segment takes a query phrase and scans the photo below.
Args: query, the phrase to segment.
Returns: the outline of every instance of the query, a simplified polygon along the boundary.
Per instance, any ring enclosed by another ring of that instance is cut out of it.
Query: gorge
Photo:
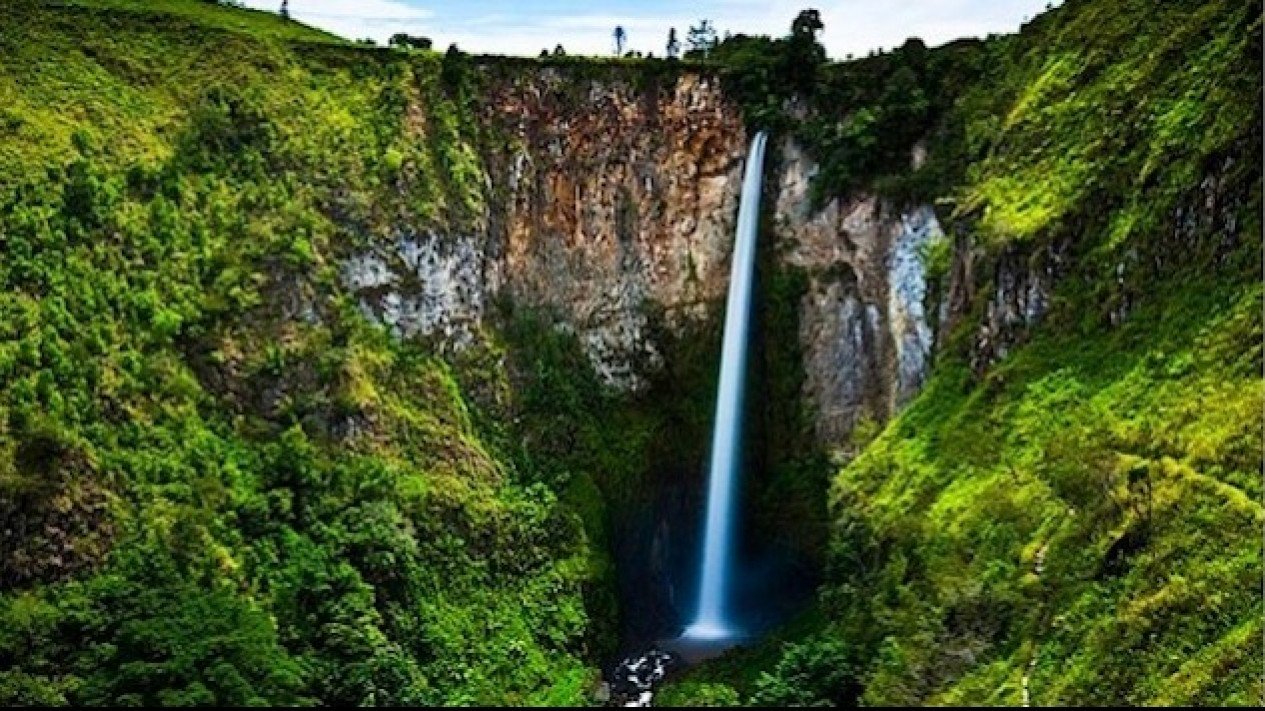
[[[1010,34],[929,47],[916,40],[870,57],[827,62],[809,22],[778,38],[733,35],[706,58],[499,57],[357,44],[273,15],[201,0],[10,0],[0,11],[0,632],[0,701],[9,704],[581,705],[601,703],[612,664],[690,627],[738,629],[741,645],[672,675],[654,696],[662,705],[1261,704],[1261,400],[1261,3],[1068,0]],[[708,489],[742,480],[732,503]]]

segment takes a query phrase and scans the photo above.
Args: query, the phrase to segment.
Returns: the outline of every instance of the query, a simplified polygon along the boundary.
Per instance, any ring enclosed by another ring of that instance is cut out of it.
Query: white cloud
[[[873,49],[899,46],[909,37],[920,37],[928,46],[936,46],[958,38],[1018,31],[1021,23],[1044,10],[1050,0],[889,0],[883,3],[872,0],[828,0],[819,3],[825,28],[822,40],[831,56],[841,58],[849,53],[860,56]]]
[[[397,0],[291,0],[289,7],[291,16],[297,20],[351,39],[371,37],[383,43],[392,34],[399,32],[422,34],[431,26],[432,11],[420,6]],[[243,4],[252,8],[276,12],[280,9],[281,0],[244,0]]]
[[[532,55],[561,43],[569,53],[607,55],[612,51],[612,30],[618,24],[626,29],[629,48],[662,55],[669,27],[676,27],[683,42],[687,28],[703,17],[710,17],[720,32],[785,35],[794,16],[806,6],[819,7],[825,26],[821,39],[831,56],[839,59],[850,53],[861,57],[872,49],[896,47],[914,35],[933,46],[961,37],[1016,31],[1021,23],[1045,9],[1048,0],[800,0],[772,2],[765,0],[704,0],[666,12],[634,3],[591,2],[592,11],[578,14],[549,9],[549,3],[522,3],[522,11],[479,14],[477,0],[461,5],[433,0],[290,0],[290,12],[297,19],[352,39],[371,37],[382,43],[395,31],[431,37],[438,49],[454,42],[467,51],[506,54]],[[275,11],[281,0],[244,0],[248,6]]]

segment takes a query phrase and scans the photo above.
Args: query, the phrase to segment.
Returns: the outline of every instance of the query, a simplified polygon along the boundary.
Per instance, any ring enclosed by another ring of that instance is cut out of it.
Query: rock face
[[[433,336],[445,346],[459,348],[470,344],[494,297],[509,296],[515,303],[554,312],[561,327],[576,332],[597,372],[612,386],[633,390],[643,382],[640,373],[657,366],[662,355],[649,332],[649,308],[662,308],[668,326],[703,316],[724,297],[747,138],[737,108],[724,99],[717,80],[686,73],[659,86],[637,87],[623,80],[577,80],[556,69],[539,69],[491,78],[479,112],[491,136],[479,149],[490,199],[478,234],[413,234],[404,227],[395,242],[351,256],[343,267],[343,282],[359,296],[364,309],[405,336]]]
[[[666,310],[669,322],[705,315],[707,305],[724,298],[747,139],[737,110],[723,98],[718,81],[685,74],[669,86],[638,90],[626,84],[605,85],[590,81],[582,99],[566,98],[577,89],[554,71],[522,75],[490,96],[488,118],[503,127],[507,147],[490,161],[494,180],[505,180],[499,223],[504,241],[505,289],[518,302],[550,306],[576,330],[598,372],[613,386],[636,387],[638,367],[655,367],[659,353],[647,336],[646,306],[650,301]]]
[[[738,108],[725,99],[717,79],[688,73],[644,87],[619,79],[580,79],[547,67],[489,76],[478,110],[488,133],[477,148],[488,198],[483,213],[466,232],[438,234],[402,224],[394,238],[352,255],[342,265],[343,282],[359,297],[362,308],[404,337],[430,337],[444,348],[459,349],[474,343],[495,299],[507,296],[517,304],[554,313],[559,328],[574,332],[605,383],[633,391],[661,364],[662,349],[651,326],[651,311],[660,310],[668,329],[715,314],[725,297],[747,138]],[[791,140],[784,140],[767,182],[765,210],[773,212],[784,264],[807,273],[810,285],[800,304],[800,339],[806,377],[804,395],[815,410],[818,440],[831,447],[841,446],[856,423],[864,418],[883,421],[918,392],[928,368],[935,335],[925,310],[926,280],[920,251],[928,241],[943,237],[933,209],[925,205],[902,210],[867,194],[856,194],[813,209],[808,186],[818,167]]]
[[[627,707],[651,707],[655,690],[673,669],[680,667],[682,662],[678,655],[652,647],[647,651],[624,658],[610,673],[609,695],[604,705]]]
[[[916,394],[926,377],[935,336],[925,308],[926,276],[922,258],[924,244],[944,237],[932,207],[924,205],[901,211],[870,194],[858,194],[828,202],[818,210],[811,205],[808,188],[818,168],[794,142],[783,141],[775,207],[775,221],[785,263],[808,274],[808,289],[800,304],[800,340],[806,376],[804,397],[813,405],[818,439],[826,447],[839,447],[862,417],[882,421]]]
[[[1061,249],[1045,248],[1034,254],[1011,249],[992,262],[994,287],[987,298],[983,320],[978,326],[972,346],[971,359],[973,369],[979,373],[1003,358],[1020,338],[1043,317],[1048,309],[1052,290],[1063,262]]]
[[[488,273],[488,260],[480,239],[468,236],[442,236],[432,233],[419,235],[401,233],[393,243],[384,248],[355,255],[344,262],[342,273],[344,284],[360,296],[362,308],[390,327],[399,337],[432,336],[445,345],[455,348],[463,348],[473,343],[479,322],[483,319],[490,290],[485,278]]]

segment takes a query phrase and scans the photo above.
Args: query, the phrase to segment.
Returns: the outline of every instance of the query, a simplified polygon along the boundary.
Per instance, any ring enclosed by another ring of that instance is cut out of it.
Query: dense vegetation
[[[668,364],[639,399],[605,392],[574,339],[547,327],[549,315],[498,303],[499,330],[457,358],[424,341],[402,341],[367,320],[339,284],[339,257],[407,225],[455,230],[473,225],[491,199],[477,152],[492,129],[476,120],[474,61],[463,53],[360,47],[274,16],[195,0],[11,0],[0,35],[0,703],[13,704],[585,703],[617,632],[609,502],[632,508],[664,478],[700,467],[715,375],[714,324],[664,340]],[[819,160],[818,198],[870,189],[896,204],[936,200],[951,237],[926,253],[933,284],[941,286],[972,256],[974,306],[946,328],[931,383],[913,403],[828,482],[801,403],[796,309],[804,278],[761,253],[758,377],[770,395],[750,447],[768,473],[751,490],[759,533],[821,560],[825,580],[816,605],[761,645],[697,668],[662,698],[677,703],[1019,703],[1026,685],[1036,703],[1260,703],[1261,523],[1260,51],[1261,3],[1071,0],[1013,35],[928,49],[919,42],[857,61],[829,63],[815,40],[820,18],[804,12],[784,39],[733,36],[696,60],[501,59],[483,69],[489,76],[544,65],[589,78],[623,73],[648,86],[677,71],[717,71],[751,123],[791,133]],[[1002,356],[980,352],[977,329],[1002,264],[1059,271],[1048,314]],[[920,168],[908,165],[915,144],[927,148]]]
[[[895,52],[821,70],[808,117],[794,129],[823,162],[818,187],[823,198],[861,186],[901,201],[939,199],[951,237],[927,253],[937,280],[969,252],[989,266],[976,276],[976,308],[949,334],[925,393],[834,478],[831,490],[832,532],[826,582],[820,593],[821,624],[696,670],[669,693],[673,701],[704,703],[740,698],[768,704],[1019,704],[1026,690],[1040,704],[1259,704],[1262,699],[1261,499],[1262,297],[1260,284],[1261,4],[1210,1],[1168,3],[1072,1],[1032,22],[1019,35],[925,51],[913,42]],[[1001,263],[1060,274],[1048,315],[1001,359],[979,353],[978,324],[989,296],[1003,288]],[[925,140],[930,157],[920,170],[908,170],[908,150]]]
[[[467,113],[461,57],[356,49],[275,16],[188,2],[6,3],[0,46],[0,506],[5,523],[0,568],[0,696],[3,703],[578,703],[589,693],[598,652],[585,599],[601,602],[608,571],[548,461],[527,460],[482,413],[511,405],[505,369],[437,359],[425,344],[400,342],[366,321],[339,286],[336,257],[341,249],[388,236],[396,219],[418,226],[463,224],[484,201],[481,173],[470,155],[480,127]],[[421,95],[427,112],[424,123],[405,111]]]

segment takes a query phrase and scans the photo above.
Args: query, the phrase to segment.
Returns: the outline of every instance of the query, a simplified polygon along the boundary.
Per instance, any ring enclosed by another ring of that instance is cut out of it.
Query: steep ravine
[[[611,659],[674,631],[690,611],[727,273],[749,132],[771,127],[756,270],[737,604],[770,642],[698,668],[663,700],[786,704],[1215,703],[1259,700],[1259,579],[1260,213],[1260,3],[1069,0],[1011,35],[929,49],[917,41],[867,59],[816,65],[812,29],[785,40],[738,39],[715,62],[500,58],[355,45],[265,13],[198,1],[12,0],[0,39],[0,314],[0,702],[16,704],[578,704],[593,701]]]
[[[602,382],[635,398],[663,373],[665,355],[684,334],[714,331],[725,291],[746,135],[738,108],[725,97],[718,78],[690,73],[635,85],[625,78],[577,78],[557,69],[508,71],[487,65],[476,112],[490,128],[474,146],[487,201],[468,233],[399,225],[399,236],[345,257],[340,273],[365,312],[403,337],[428,339],[453,352],[472,347],[482,333],[497,330],[497,301],[547,314],[555,329],[575,336]],[[932,331],[924,310],[926,284],[919,250],[941,231],[930,206],[901,210],[868,194],[831,202],[820,210],[810,205],[809,182],[817,168],[795,143],[785,139],[767,173],[773,268],[807,274],[806,288],[795,304],[802,387],[787,406],[810,414],[814,436],[802,445],[838,450],[858,421],[882,422],[918,390],[931,359]],[[625,588],[632,616],[659,615],[661,620],[632,626],[649,635],[679,613],[692,581],[682,578],[692,554],[707,431],[700,429],[686,462],[650,460],[656,490],[649,511],[615,499],[617,554],[622,569],[652,582]],[[704,389],[709,381],[668,385]]]

